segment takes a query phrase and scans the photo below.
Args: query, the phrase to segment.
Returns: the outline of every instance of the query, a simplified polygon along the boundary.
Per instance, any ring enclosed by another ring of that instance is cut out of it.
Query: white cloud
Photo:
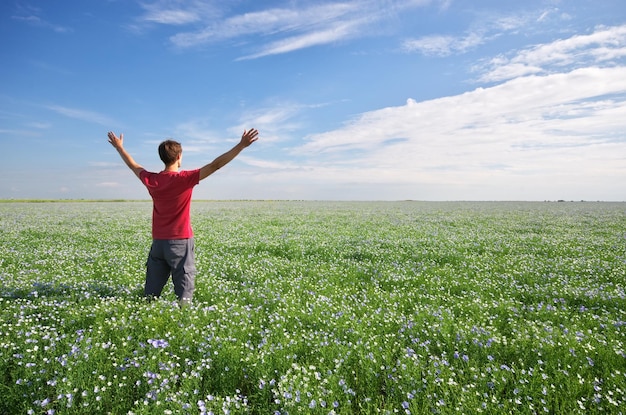
[[[373,141],[380,142],[396,137],[422,136],[422,128],[428,127],[427,132],[441,134],[452,131],[462,131],[483,124],[487,125],[499,121],[506,125],[529,118],[535,119],[544,117],[545,114],[552,114],[549,118],[554,119],[559,109],[569,108],[569,114],[560,114],[564,117],[573,116],[573,108],[590,108],[589,104],[583,101],[611,94],[620,94],[626,92],[626,67],[592,68],[580,69],[572,72],[541,77],[537,76],[519,78],[491,88],[479,88],[461,95],[417,103],[410,99],[405,106],[387,108],[367,113],[340,130],[312,137],[306,148],[313,151],[328,151],[337,146],[362,146]],[[605,105],[614,101],[603,101]]]
[[[626,57],[626,25],[606,28],[600,28],[593,33],[586,35],[579,35],[547,44],[540,45],[517,52],[512,58],[501,56],[492,59],[485,68],[479,68],[485,73],[478,79],[483,82],[495,82],[513,78],[533,73],[547,73],[565,68],[609,64]]]
[[[585,180],[599,176],[623,177],[626,173],[626,145],[622,136],[616,136],[616,132],[626,131],[626,67],[587,68],[559,74],[518,78],[494,87],[477,89],[460,95],[421,102],[410,100],[403,106],[386,108],[366,113],[337,130],[310,136],[306,144],[293,151],[308,158],[316,168],[316,175],[327,175],[337,182],[402,184],[437,183],[442,185],[503,186],[507,180],[518,183],[534,183],[555,188],[575,177]]]

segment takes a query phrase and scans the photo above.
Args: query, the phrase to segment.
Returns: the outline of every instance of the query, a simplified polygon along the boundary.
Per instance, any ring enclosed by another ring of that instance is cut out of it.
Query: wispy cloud
[[[93,162],[88,162],[88,165],[92,167],[105,168],[113,167],[114,168],[118,168],[119,166],[119,162],[107,162],[95,161],[91,161]]]
[[[260,168],[264,170],[285,171],[285,170],[289,171],[300,170],[302,169],[302,165],[294,162],[288,161],[279,161],[281,162],[253,158],[242,155],[237,158],[242,161],[251,166]]]
[[[33,121],[35,122],[30,122],[26,124],[27,126],[38,130],[42,130],[49,129],[52,125],[51,123],[47,122]]]
[[[224,149],[224,142],[235,142],[239,140],[244,130],[251,128],[255,128],[262,132],[262,144],[275,143],[290,141],[295,132],[302,128],[302,122],[299,117],[305,109],[309,109],[316,106],[285,102],[271,102],[256,108],[243,112],[239,117],[239,121],[227,130],[227,136],[216,130],[210,120],[204,119],[191,119],[177,125],[173,132],[173,138],[182,141],[185,154],[210,154],[218,149]],[[159,142],[164,137],[157,140],[150,140],[151,145]]]
[[[71,108],[58,105],[50,105],[45,107],[46,108],[57,113],[70,118],[76,119],[87,122],[94,123],[106,126],[111,126],[117,124],[114,120],[107,116],[99,113],[83,109]]]
[[[403,50],[410,53],[414,52],[429,56],[435,56],[444,57],[452,55],[463,54],[508,33],[514,33],[523,27],[527,27],[529,23],[540,19],[536,17],[536,13],[527,13],[523,14],[492,16],[493,15],[484,16],[461,34],[435,34],[406,39],[402,44]],[[545,15],[549,14],[542,11],[540,17]]]
[[[413,52],[417,51],[428,56],[439,56],[443,57],[459,53],[464,53],[470,49],[485,43],[487,39],[483,33],[473,32],[460,37],[445,35],[437,35],[425,36],[418,39],[410,39],[403,41],[402,49],[408,52]]]
[[[430,2],[425,0],[405,1],[393,0],[383,3],[371,0],[351,0],[347,1],[319,3],[305,6],[288,3],[281,7],[277,7],[231,16],[212,14],[201,9],[203,2],[161,1],[143,6],[146,12],[140,20],[164,24],[175,25],[193,24],[202,28],[176,33],[169,39],[176,47],[187,48],[224,41],[236,41],[241,45],[247,45],[252,51],[239,59],[256,59],[264,56],[280,54],[314,46],[328,44],[366,34],[371,24],[390,17],[391,13],[401,13],[404,9],[422,6]]]
[[[235,134],[239,134],[245,129],[253,127],[263,132],[263,142],[267,143],[280,142],[285,142],[291,139],[296,132],[302,129],[304,121],[300,118],[306,110],[316,107],[316,105],[306,105],[289,102],[271,102],[263,106],[246,112],[240,116],[241,122],[230,130]]]
[[[161,0],[151,3],[141,3],[141,7],[143,8],[145,13],[139,18],[140,21],[168,25],[183,25],[198,22],[210,18],[215,17],[217,13],[217,8],[210,2],[199,0],[186,1],[182,0]]]
[[[0,135],[24,136],[32,137],[36,137],[41,135],[40,132],[36,131],[29,130],[9,129],[4,129],[0,128]]]
[[[301,35],[289,37],[269,44],[259,52],[239,58],[239,60],[243,60],[254,59],[266,56],[286,53],[314,46],[333,43],[340,40],[349,38],[357,33],[361,22],[355,20],[353,21],[337,23],[313,32],[309,32]]]
[[[350,4],[322,4],[300,9],[292,8],[276,8],[247,13],[213,21],[209,21],[204,29],[196,32],[186,32],[178,34],[172,37],[173,43],[181,47],[190,47],[199,44],[214,42],[220,40],[237,38],[249,35],[261,34],[266,36],[286,34],[302,31],[314,31],[318,28],[334,24],[344,18],[351,12],[356,11],[356,5]]]
[[[53,23],[41,16],[44,14],[42,9],[28,5],[17,4],[15,13],[11,16],[13,20],[19,21],[32,26],[50,29],[58,33],[65,33],[72,32],[71,28]]]
[[[97,187],[112,188],[116,188],[121,187],[121,184],[117,182],[101,182],[96,184]]]

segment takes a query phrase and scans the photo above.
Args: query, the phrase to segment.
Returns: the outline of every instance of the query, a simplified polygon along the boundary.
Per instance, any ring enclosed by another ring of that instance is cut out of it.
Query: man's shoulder
[[[199,173],[200,169],[198,168],[199,169],[186,170],[182,170],[178,173],[181,174],[183,174],[189,176],[187,175],[191,175]]]
[[[181,176],[191,180],[196,184],[199,182],[200,170],[201,169],[194,169],[192,170],[184,170],[180,171],[180,174],[184,176]]]
[[[139,177],[141,178],[152,175],[156,174],[156,173],[148,171],[149,170],[143,169],[139,172]]]

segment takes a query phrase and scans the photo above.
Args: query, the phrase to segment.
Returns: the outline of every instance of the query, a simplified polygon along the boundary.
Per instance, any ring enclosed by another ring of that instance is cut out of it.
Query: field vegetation
[[[194,304],[180,310],[170,283],[161,299],[150,303],[141,298],[146,257],[150,244],[151,203],[1,203],[0,211],[0,414],[453,414],[621,414],[626,406],[626,204],[615,203],[237,202],[195,202],[192,209],[198,271]]]

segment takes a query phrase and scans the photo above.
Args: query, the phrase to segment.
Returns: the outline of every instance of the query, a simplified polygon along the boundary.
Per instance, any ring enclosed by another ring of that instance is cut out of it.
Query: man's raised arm
[[[255,129],[251,129],[243,132],[240,142],[227,152],[219,156],[214,160],[200,169],[200,180],[202,180],[233,160],[242,150],[250,145],[258,139],[258,131]]]
[[[123,144],[123,133],[118,137],[112,132],[108,132],[108,140],[111,145],[116,149],[127,166],[133,171],[135,175],[139,178],[141,171],[145,169],[136,162],[128,152],[124,149]]]

